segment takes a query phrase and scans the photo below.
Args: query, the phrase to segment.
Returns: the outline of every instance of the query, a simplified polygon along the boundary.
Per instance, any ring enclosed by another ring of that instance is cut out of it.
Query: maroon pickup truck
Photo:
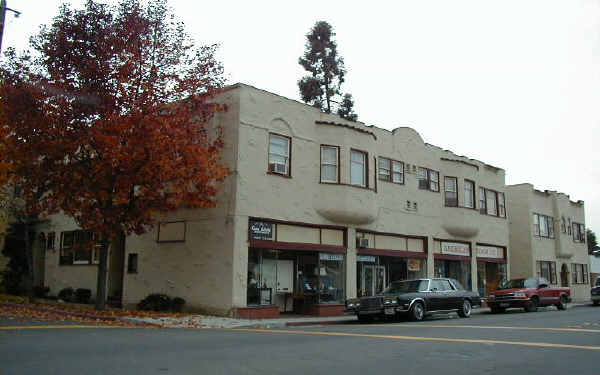
[[[570,292],[570,288],[556,287],[550,287],[549,283],[546,279],[538,277],[523,279],[513,279],[503,284],[498,290],[491,292],[487,299],[487,303],[493,313],[502,313],[508,308],[524,308],[526,312],[535,312],[537,307],[554,305],[560,310],[565,310],[567,303],[571,301]]]

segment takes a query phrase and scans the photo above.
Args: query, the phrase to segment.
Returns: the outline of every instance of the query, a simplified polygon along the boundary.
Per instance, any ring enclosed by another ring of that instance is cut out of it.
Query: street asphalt
[[[119,328],[114,327],[71,325],[65,323],[21,322],[15,325],[13,320],[0,319],[0,374],[145,374],[261,374],[420,374],[573,374],[577,375],[600,374],[600,307],[578,306],[561,312],[549,307],[535,313],[527,313],[517,310],[498,315],[488,313],[476,314],[468,319],[457,318],[455,314],[432,317],[423,322],[399,321],[362,325],[354,321],[344,324],[287,328],[201,329]]]

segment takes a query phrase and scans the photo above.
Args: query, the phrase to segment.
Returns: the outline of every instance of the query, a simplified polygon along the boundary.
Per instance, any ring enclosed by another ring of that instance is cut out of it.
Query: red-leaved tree
[[[156,225],[157,215],[180,208],[201,208],[215,206],[214,196],[228,171],[219,158],[223,143],[220,130],[206,125],[214,114],[226,109],[210,101],[223,85],[222,67],[215,58],[216,45],[196,47],[163,1],[151,0],[145,6],[137,0],[121,0],[117,6],[111,6],[88,0],[83,9],[75,10],[64,4],[50,26],[45,27],[30,41],[31,53],[8,51],[0,70],[0,164],[10,166],[13,181],[22,183],[24,200],[31,203],[30,211],[49,214],[61,211],[74,218],[80,227],[95,233],[101,244],[97,290],[96,309],[103,309],[105,305],[108,251],[123,235],[145,233]]]

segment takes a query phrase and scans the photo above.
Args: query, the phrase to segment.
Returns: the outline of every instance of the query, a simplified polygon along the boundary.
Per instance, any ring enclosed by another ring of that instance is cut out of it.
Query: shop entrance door
[[[372,296],[378,293],[382,292],[385,285],[385,266],[368,265],[364,265],[362,272],[362,288],[365,296]]]

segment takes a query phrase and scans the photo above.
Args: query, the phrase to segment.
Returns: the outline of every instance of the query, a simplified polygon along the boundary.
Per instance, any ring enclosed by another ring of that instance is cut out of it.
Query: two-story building
[[[511,256],[510,261],[511,277],[530,277],[535,275],[546,278],[553,286],[570,287],[572,298],[576,301],[589,300],[590,283],[589,276],[589,260],[586,242],[584,207],[583,201],[572,202],[567,194],[551,191],[542,191],[534,189],[533,184],[525,183],[507,186],[507,191],[510,231],[510,242]]]
[[[311,106],[242,84],[236,84],[225,90],[216,100],[227,105],[229,111],[216,115],[211,124],[222,127],[226,143],[222,156],[233,172],[221,188],[216,209],[182,210],[165,216],[156,230],[141,236],[129,236],[111,252],[109,294],[127,306],[138,302],[150,293],[164,293],[185,298],[189,309],[241,316],[277,316],[281,311],[324,315],[341,314],[345,298],[376,294],[392,281],[417,277],[447,276],[484,295],[509,274],[509,232],[504,170],[425,143],[414,129],[403,127],[390,131],[324,114]],[[66,286],[95,289],[96,252],[72,252],[73,244],[86,238],[70,219],[57,217],[40,230],[48,234],[46,242],[45,280],[54,293]]]

